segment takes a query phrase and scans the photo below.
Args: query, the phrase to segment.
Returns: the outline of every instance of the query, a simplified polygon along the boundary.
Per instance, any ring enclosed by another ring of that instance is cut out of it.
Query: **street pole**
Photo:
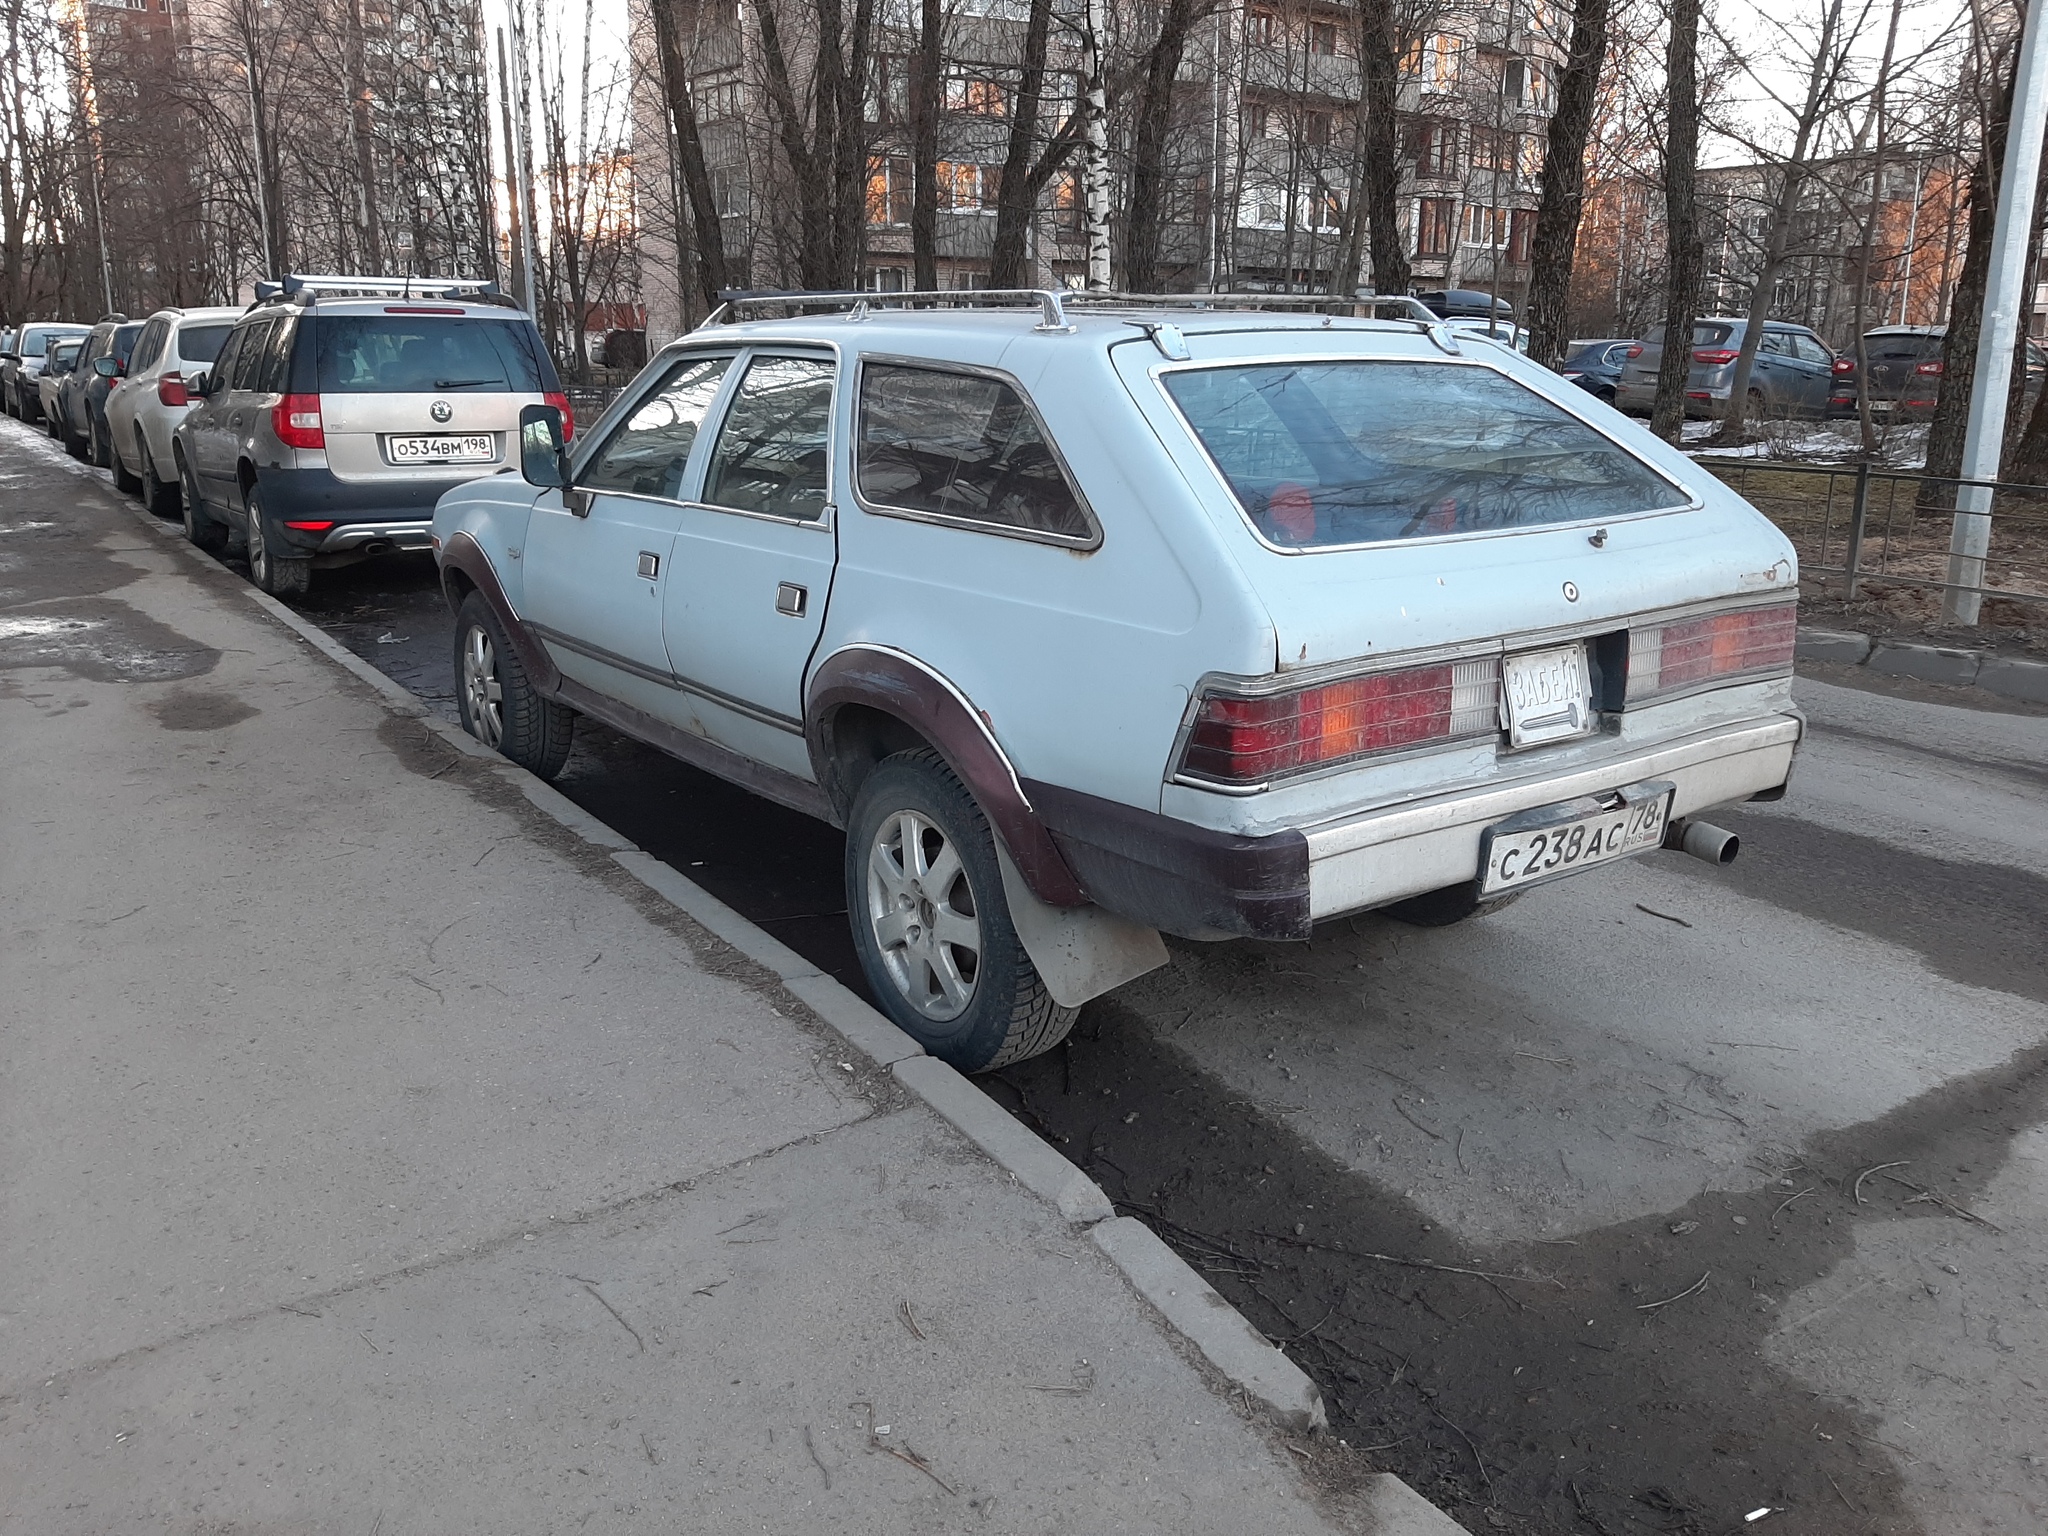
[[[1111,281],[1111,247],[1109,225],[1111,186],[1108,157],[1106,86],[1103,71],[1103,42],[1106,29],[1106,0],[1087,0],[1083,58],[1085,101],[1083,169],[1087,253],[1086,286],[1090,291],[1108,291]]]
[[[2033,0],[2027,10],[1997,199],[1993,241],[1973,375],[1958,489],[1943,607],[1945,623],[1969,626],[1978,624],[1991,526],[1993,492],[1986,483],[1998,479],[2013,357],[2028,296],[2023,292],[2027,249],[2035,213],[2035,193],[2048,103],[2048,0]]]

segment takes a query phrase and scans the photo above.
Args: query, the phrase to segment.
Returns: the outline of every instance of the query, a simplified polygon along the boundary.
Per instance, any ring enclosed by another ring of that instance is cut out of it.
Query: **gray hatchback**
[[[1748,418],[1819,418],[1826,413],[1835,361],[1835,353],[1808,327],[1772,320],[1765,325],[1748,386]],[[1686,387],[1685,412],[1688,417],[1718,417],[1726,409],[1748,322],[1740,317],[1705,317],[1694,322],[1691,360]],[[1654,325],[1627,355],[1616,390],[1615,404],[1631,413],[1647,415],[1654,406],[1658,373],[1661,366],[1664,326]]]
[[[292,278],[254,303],[238,322],[211,369],[185,382],[195,405],[174,430],[173,451],[188,539],[216,554],[238,533],[247,544],[251,580],[274,595],[304,592],[314,565],[333,566],[392,551],[427,551],[434,504],[449,487],[514,464],[520,408],[552,404],[567,418],[569,404],[532,320],[485,283],[394,279]]]

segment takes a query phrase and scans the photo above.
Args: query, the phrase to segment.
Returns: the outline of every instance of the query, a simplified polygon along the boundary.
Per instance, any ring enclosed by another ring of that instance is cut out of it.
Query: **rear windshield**
[[[1939,355],[1943,344],[1943,337],[1911,334],[1894,334],[1890,335],[1865,335],[1866,356],[1872,361],[1915,361]]]
[[[60,336],[77,336],[79,332],[66,328],[27,327],[22,331],[20,345],[13,349],[25,357],[43,355],[49,342]]]
[[[1694,324],[1692,342],[1693,347],[1716,346],[1725,343],[1733,333],[1733,324],[1726,322],[1699,321]],[[1646,345],[1661,345],[1665,328],[1660,322],[1651,328],[1645,338]]]
[[[210,363],[215,362],[233,327],[232,321],[218,324],[195,325],[182,328],[177,334],[178,355],[185,363]]]
[[[391,315],[347,316],[322,315],[318,322],[318,388],[321,393],[437,393],[450,391],[544,393],[552,387],[531,322],[482,318]]]
[[[1275,545],[1316,548],[1607,518],[1683,504],[1686,496],[1669,481],[1567,412],[1491,369],[1453,364],[1353,361],[1310,364],[1267,364],[1182,370],[1165,375],[1166,386],[1260,534]]]

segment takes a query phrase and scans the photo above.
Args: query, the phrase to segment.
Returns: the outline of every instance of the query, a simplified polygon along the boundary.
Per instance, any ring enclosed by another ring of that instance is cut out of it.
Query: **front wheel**
[[[846,884],[849,919],[865,977],[882,1010],[929,1053],[965,1072],[989,1071],[1052,1049],[1068,1034],[1078,1010],[1056,1004],[1025,950],[1008,913],[991,831],[977,803],[936,753],[923,749],[885,759],[862,783],[849,820],[846,850]]]
[[[454,657],[459,711],[463,728],[484,745],[545,780],[554,778],[565,764],[572,744],[574,711],[543,696],[533,684],[494,611],[480,594],[471,592],[458,611]]]

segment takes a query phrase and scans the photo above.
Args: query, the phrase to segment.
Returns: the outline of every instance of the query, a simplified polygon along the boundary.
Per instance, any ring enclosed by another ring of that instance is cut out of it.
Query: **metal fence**
[[[1955,479],[1858,465],[1833,467],[1702,456],[1695,460],[1769,517],[1795,543],[1803,572],[1838,578],[1851,599],[1861,596],[1864,583],[1931,589],[1973,611],[1979,603],[2048,606],[2048,487]],[[1959,499],[1976,523],[1968,525],[1977,538],[1959,553],[1953,549]]]

